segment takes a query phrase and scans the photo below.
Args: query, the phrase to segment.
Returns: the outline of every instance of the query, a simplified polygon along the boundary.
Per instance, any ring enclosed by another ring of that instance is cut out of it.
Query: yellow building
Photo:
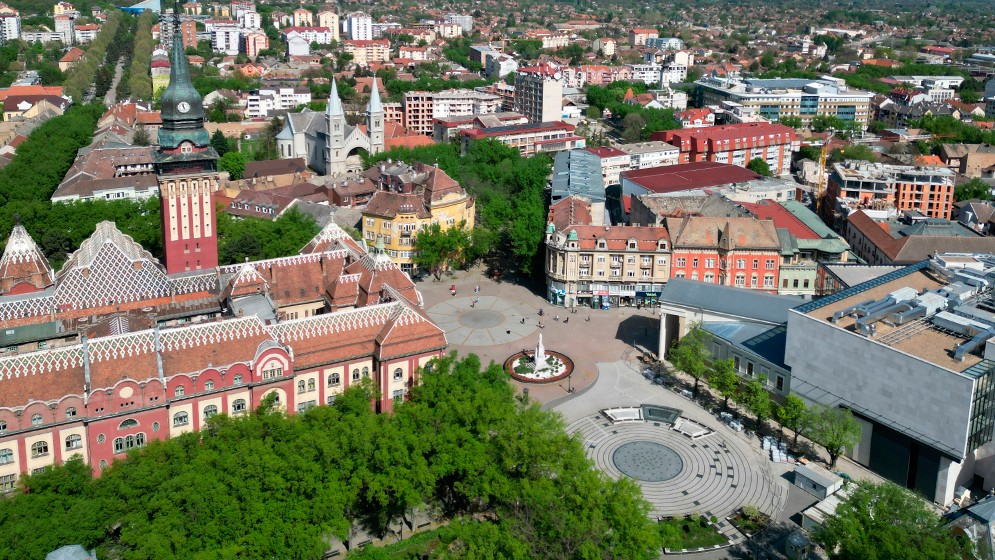
[[[409,165],[404,163],[382,162],[364,173],[378,187],[363,212],[363,237],[371,246],[381,239],[387,255],[406,272],[414,271],[414,239],[419,231],[437,222],[443,229],[457,226],[463,222],[468,230],[474,226],[475,202],[459,184],[438,167],[420,163]]]

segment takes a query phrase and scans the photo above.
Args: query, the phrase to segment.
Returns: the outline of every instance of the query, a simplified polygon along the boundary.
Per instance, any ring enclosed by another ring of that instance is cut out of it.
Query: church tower
[[[375,75],[372,81],[372,88],[367,110],[367,122],[368,134],[370,142],[370,155],[375,154],[385,151],[385,134],[384,109],[381,101],[378,87]]]
[[[326,110],[326,116],[328,143],[326,147],[325,162],[325,175],[332,174],[344,171],[339,169],[335,162],[340,162],[345,160],[346,155],[341,153],[345,146],[347,124],[342,104],[338,93],[336,79],[332,78],[330,94]]]
[[[204,113],[201,96],[192,85],[187,57],[183,48],[178,16],[174,14],[171,50],[171,64],[170,82],[160,98],[162,126],[158,134],[160,148],[153,154],[153,161],[159,184],[166,271],[170,274],[217,267],[218,263],[218,250],[215,209],[212,196],[219,188],[217,166],[218,154],[210,144],[210,137],[204,126]]]

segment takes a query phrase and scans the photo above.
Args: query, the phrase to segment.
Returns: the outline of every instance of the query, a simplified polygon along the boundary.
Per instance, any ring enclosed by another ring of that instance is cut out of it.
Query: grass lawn
[[[678,517],[663,520],[658,523],[658,529],[663,540],[663,547],[672,550],[685,550],[720,545],[726,543],[726,539],[702,517],[691,518]]]
[[[435,558],[445,550],[447,544],[452,542],[451,532],[446,526],[435,530],[419,533],[400,542],[385,547],[384,551],[389,559],[406,560],[412,558]]]
[[[246,156],[247,160],[251,160],[255,152],[259,149],[259,145],[261,141],[259,138],[255,138],[248,140],[244,139],[240,139],[239,150],[242,154]]]

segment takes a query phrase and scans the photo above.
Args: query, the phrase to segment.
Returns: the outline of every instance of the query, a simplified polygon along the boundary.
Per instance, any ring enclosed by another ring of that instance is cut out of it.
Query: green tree
[[[758,157],[750,160],[747,164],[746,168],[762,176],[771,176],[772,173],[768,164],[763,158]]]
[[[976,199],[983,200],[992,200],[992,187],[980,178],[973,178],[968,181],[959,185],[955,186],[954,193],[955,201],[960,201]]]
[[[758,433],[762,430],[765,420],[771,416],[772,410],[772,404],[769,393],[758,379],[751,379],[742,386],[740,391],[737,396],[737,401],[756,417],[756,429]]]
[[[623,131],[622,132],[622,137],[628,142],[637,142],[642,136],[643,129],[646,127],[646,121],[639,113],[631,113],[626,115],[622,120]]]
[[[241,179],[246,167],[246,160],[244,155],[239,152],[236,151],[227,153],[218,160],[218,169],[229,173],[231,179],[236,180]]]
[[[439,278],[443,270],[450,266],[461,268],[468,262],[468,258],[472,255],[472,242],[470,232],[464,221],[459,224],[445,229],[435,222],[417,233],[414,240],[415,255],[414,260],[418,267],[429,271]]]
[[[728,400],[735,396],[739,387],[740,379],[735,370],[735,363],[733,359],[716,360],[712,363],[708,381],[712,388],[716,390],[723,399],[723,408],[728,410]]]
[[[858,144],[836,149],[830,154],[829,161],[836,162],[847,160],[859,160],[872,162],[876,162],[878,158],[878,154],[865,145]]]
[[[601,110],[594,106],[589,106],[586,111],[587,118],[592,119],[601,119]]]
[[[812,535],[825,550],[834,551],[832,557],[842,560],[955,560],[972,557],[970,546],[965,542],[954,537],[948,528],[943,527],[943,521],[925,501],[911,491],[888,482],[880,484],[860,480],[850,495],[843,499],[836,509]]]
[[[147,128],[143,125],[139,124],[135,128],[132,139],[132,143],[137,146],[147,146],[151,145],[151,136]]]
[[[835,468],[838,459],[846,450],[850,449],[860,441],[862,430],[860,425],[849,410],[836,407],[820,406],[814,408],[812,412],[812,424],[810,428],[810,439],[825,449],[830,458],[830,468]]]
[[[702,329],[700,324],[694,324],[687,334],[675,343],[669,351],[668,358],[675,368],[688,374],[694,379],[693,397],[697,398],[700,380],[708,374],[708,366],[707,362],[709,354],[705,343],[708,337],[707,332]]]
[[[809,427],[811,423],[811,415],[803,399],[793,394],[789,394],[785,399],[784,404],[776,408],[776,416],[779,423],[793,432],[794,439],[792,445],[797,445],[799,435],[806,431]]]
[[[796,116],[787,116],[779,119],[778,122],[779,123],[789,127],[797,129],[802,128],[803,124],[801,118]]]
[[[210,140],[211,146],[215,148],[220,157],[224,157],[231,149],[230,143],[227,137],[226,137],[219,128],[212,135]]]

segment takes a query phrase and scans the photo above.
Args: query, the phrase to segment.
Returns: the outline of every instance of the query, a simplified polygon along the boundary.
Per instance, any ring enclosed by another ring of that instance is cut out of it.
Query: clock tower
[[[153,161],[159,184],[166,272],[171,274],[202,269],[210,269],[218,266],[218,247],[213,193],[219,189],[217,166],[218,154],[210,144],[210,137],[204,126],[204,113],[201,96],[193,86],[179,28],[178,5],[174,10],[170,82],[160,98],[162,126],[158,133],[159,147],[153,154]]]

